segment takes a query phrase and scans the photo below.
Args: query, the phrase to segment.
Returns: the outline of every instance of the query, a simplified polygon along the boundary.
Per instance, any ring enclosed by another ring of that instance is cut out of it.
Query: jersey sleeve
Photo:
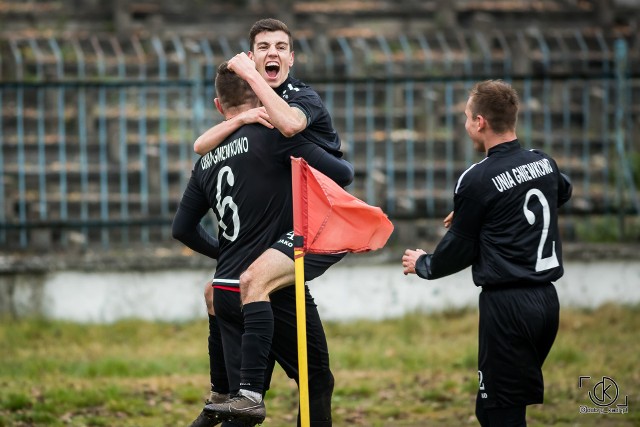
[[[477,250],[477,242],[475,241],[460,237],[449,231],[445,235],[435,249],[434,253],[422,255],[416,262],[415,270],[417,275],[422,278],[430,280],[436,279],[450,275],[462,270],[470,266],[476,258]]]
[[[201,219],[208,211],[209,205],[196,180],[192,174],[190,180],[177,209],[172,225],[172,236],[193,250],[211,258],[217,259],[219,252],[219,244],[218,240],[207,232],[200,223]]]
[[[288,102],[290,106],[300,109],[304,113],[307,118],[307,126],[319,119],[323,112],[322,103],[321,99],[318,94],[311,90],[306,90],[296,95]]]
[[[471,265],[475,259],[477,254],[478,241],[484,215],[484,205],[478,201],[456,193],[454,197],[454,214],[450,229],[436,247],[433,253],[421,256],[416,264],[416,272],[420,277],[428,279],[437,279],[458,272]]]
[[[304,158],[308,164],[330,178],[335,182],[342,187],[349,185],[353,181],[354,175],[354,170],[352,165],[347,161],[330,154],[321,148],[314,144],[301,138],[295,138],[288,139],[283,152],[286,162],[290,162],[290,156]]]
[[[483,223],[486,209],[485,204],[481,201],[470,197],[466,194],[457,193],[454,197],[454,213],[450,229],[450,232],[459,237],[469,240],[477,240]]]
[[[421,256],[416,263],[416,272],[418,276],[427,279],[436,279],[450,275],[472,265],[477,255],[480,231],[482,226],[486,208],[482,201],[470,196],[476,192],[472,185],[461,185],[454,196],[454,213],[450,229],[436,247],[433,253]],[[473,182],[472,178],[467,178],[466,183]]]

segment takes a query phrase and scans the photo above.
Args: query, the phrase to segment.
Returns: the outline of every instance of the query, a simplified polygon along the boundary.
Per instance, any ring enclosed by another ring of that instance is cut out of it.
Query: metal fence
[[[574,180],[575,194],[563,215],[569,229],[586,216],[637,216],[640,210],[637,191],[640,138],[635,131],[640,115],[640,41],[636,39],[608,38],[599,32],[516,32],[508,35],[497,31],[490,34],[474,33],[401,35],[392,39],[373,34],[349,37],[297,39],[295,74],[313,86],[321,94],[341,135],[345,155],[356,167],[356,179],[349,191],[371,204],[381,206],[394,221],[443,217],[452,207],[452,190],[459,173],[479,159],[465,133],[463,113],[468,91],[476,80],[498,77],[512,82],[522,98],[518,134],[524,146],[543,149],[553,155]],[[0,244],[6,250],[35,247],[100,246],[160,243],[170,241],[170,223],[196,157],[191,144],[202,131],[221,120],[213,108],[214,89],[212,83],[217,63],[248,47],[246,41],[189,37],[132,37],[123,41],[111,36],[6,39],[0,48]]]

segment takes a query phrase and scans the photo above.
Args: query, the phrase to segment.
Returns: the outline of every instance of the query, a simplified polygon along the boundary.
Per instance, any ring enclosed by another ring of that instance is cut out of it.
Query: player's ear
[[[219,98],[215,98],[214,101],[216,108],[220,113],[220,114],[224,116],[224,111],[221,103],[219,100]]]
[[[248,51],[247,54],[248,57],[253,60],[254,58],[253,52],[252,51]]]
[[[477,115],[478,131],[485,129],[488,125],[488,123],[484,117],[485,116],[479,115]]]
[[[294,52],[293,49],[290,53],[289,63],[289,67],[293,66],[294,62]]]

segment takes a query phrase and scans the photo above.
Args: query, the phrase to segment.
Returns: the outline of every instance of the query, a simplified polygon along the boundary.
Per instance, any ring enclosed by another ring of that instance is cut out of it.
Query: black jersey
[[[331,117],[322,100],[318,94],[312,88],[301,81],[289,76],[275,91],[291,106],[294,106],[300,109],[307,117],[307,127],[300,134],[308,140],[318,145],[332,154],[341,157],[343,153],[340,151],[341,143],[339,136],[333,127]]]
[[[420,267],[418,273],[421,277],[430,278],[441,277],[471,265],[474,283],[478,286],[490,286],[547,283],[559,279],[563,274],[561,242],[557,222],[558,208],[571,197],[571,183],[559,170],[555,161],[542,152],[522,149],[517,140],[491,147],[486,158],[466,170],[459,178],[454,193],[454,215],[451,227],[432,255],[419,257]]]
[[[290,156],[303,157],[313,166],[343,186],[349,184],[353,177],[353,170],[350,164],[329,154],[314,144],[301,138],[284,138],[277,129],[269,129],[261,125],[255,124],[241,127],[216,148],[203,156],[196,162],[174,220],[174,236],[186,235],[179,230],[193,230],[207,211],[212,208],[218,221],[219,256],[213,283],[219,285],[237,287],[240,275],[252,262],[284,233],[292,229],[293,222]],[[207,252],[202,250],[208,243],[202,233],[191,233],[190,238],[196,239],[188,242],[176,237],[199,252],[209,255],[214,252],[213,248]]]

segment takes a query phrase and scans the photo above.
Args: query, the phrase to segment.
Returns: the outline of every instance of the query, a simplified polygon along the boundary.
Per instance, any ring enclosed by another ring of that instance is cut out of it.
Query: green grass
[[[53,426],[187,426],[199,412],[207,391],[208,375],[206,340],[207,328],[206,320],[183,323],[159,323],[131,320],[108,325],[86,325],[37,319],[16,321],[0,320],[0,427]],[[457,310],[433,315],[413,314],[382,322],[364,321],[326,324],[336,384],[333,400],[334,426],[450,426],[477,425],[473,413],[477,385],[476,362],[477,314],[475,310]],[[640,307],[606,305],[596,310],[562,310],[560,333],[545,365],[546,404],[529,407],[528,418],[529,426],[640,426],[640,345],[637,332],[640,328]],[[592,386],[605,375],[617,381],[621,397],[628,396],[629,413],[622,415],[579,415],[579,405],[593,406],[585,389],[578,388],[578,378],[585,375],[593,377]],[[297,407],[297,389],[278,367],[267,398],[268,416],[264,426],[294,426]]]
[[[616,214],[601,216],[594,216],[574,219],[576,240],[581,242],[596,243],[636,242],[640,241],[640,216],[636,215],[626,215],[621,217]]]

